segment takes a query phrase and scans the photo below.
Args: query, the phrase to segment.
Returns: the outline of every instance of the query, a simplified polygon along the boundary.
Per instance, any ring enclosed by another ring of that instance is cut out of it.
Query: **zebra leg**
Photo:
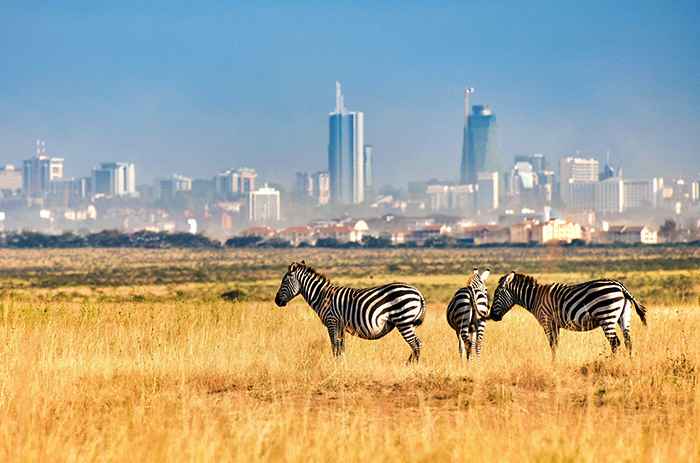
[[[615,328],[615,322],[602,326],[606,337],[609,341],[611,345],[613,355],[616,352],[621,343],[617,335]]]
[[[341,338],[342,334],[340,332],[339,327],[337,323],[328,323],[327,327],[330,339],[332,346],[333,354],[336,358],[338,356],[342,353],[341,350],[341,345],[342,343]]]
[[[483,336],[484,332],[484,327],[485,323],[480,323],[477,325],[476,340],[476,350],[477,360],[480,360],[481,349]]]
[[[412,349],[412,353],[408,360],[408,363],[417,362],[419,361],[420,353],[420,346],[421,344],[415,333],[415,327],[412,325],[401,325],[396,327],[397,328],[406,342],[407,342]]]
[[[632,344],[629,327],[630,327],[631,311],[631,304],[629,301],[625,301],[624,307],[619,319],[618,318],[618,323],[622,329],[625,345],[628,350],[630,357],[632,354]]]
[[[471,341],[469,330],[468,332],[468,327],[461,329],[461,335],[464,346],[465,346],[466,358],[468,360],[470,359],[472,347],[472,339]]]
[[[472,349],[476,348],[476,335],[474,331],[470,331],[469,334],[469,340],[470,338],[469,347],[469,351],[471,354]]]
[[[459,344],[459,350],[461,358],[465,358],[465,343],[463,337],[463,333],[461,332],[457,332],[457,336]]]
[[[345,356],[345,331],[343,328],[338,335],[339,341],[339,355]]]
[[[556,359],[556,353],[558,346],[558,340],[560,328],[552,324],[545,328],[545,332],[547,336],[549,341],[552,354],[553,360]]]

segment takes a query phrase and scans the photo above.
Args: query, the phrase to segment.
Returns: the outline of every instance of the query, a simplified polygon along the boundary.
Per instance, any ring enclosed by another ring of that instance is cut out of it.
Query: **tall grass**
[[[228,302],[198,298],[113,303],[92,297],[65,301],[43,300],[30,294],[22,299],[4,295],[0,311],[0,461],[410,461],[687,461],[698,458],[699,405],[697,384],[700,320],[696,307],[666,304],[649,307],[649,327],[633,319],[634,356],[613,355],[600,329],[589,333],[563,333],[558,358],[553,363],[544,333],[531,315],[516,307],[502,322],[487,324],[481,363],[460,360],[456,336],[444,320],[445,305],[429,303],[427,319],[417,332],[423,343],[421,365],[406,365],[410,350],[396,331],[375,342],[349,337],[345,359],[333,360],[327,333],[314,314],[300,299],[282,309],[268,301]]]

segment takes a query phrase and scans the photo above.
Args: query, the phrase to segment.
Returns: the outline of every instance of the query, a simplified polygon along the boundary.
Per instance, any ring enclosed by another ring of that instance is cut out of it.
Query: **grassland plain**
[[[463,250],[128,250],[2,250],[0,261],[0,461],[514,461],[691,461],[699,459],[700,391],[697,386],[700,276],[698,247],[662,248],[479,248]],[[563,333],[558,359],[552,362],[544,334],[532,316],[517,307],[502,322],[487,324],[481,363],[460,361],[456,337],[443,318],[447,302],[474,266],[490,267],[495,275],[488,282],[492,292],[498,276],[512,269],[534,274],[542,281],[574,282],[601,276],[620,278],[649,309],[649,327],[643,327],[636,316],[631,323],[635,354],[611,356],[602,332]],[[349,337],[346,358],[333,360],[327,334],[314,313],[300,299],[281,309],[271,302],[285,268],[294,259],[313,264],[338,283],[363,286],[398,280],[416,285],[427,295],[427,319],[417,332],[424,344],[420,365],[405,365],[408,347],[396,332],[374,343]],[[248,297],[232,303],[218,298],[222,291],[241,289]]]

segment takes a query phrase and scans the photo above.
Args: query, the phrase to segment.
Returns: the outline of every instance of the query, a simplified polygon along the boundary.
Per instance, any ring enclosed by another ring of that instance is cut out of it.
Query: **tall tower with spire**
[[[328,168],[330,176],[330,201],[340,204],[355,203],[360,203],[364,201],[365,174],[364,157],[364,116],[362,112],[349,112],[345,107],[340,83],[336,81],[336,106],[334,112],[330,113],[329,120]]]
[[[468,148],[469,144],[468,130],[469,122],[469,96],[475,89],[471,87],[467,87],[465,90],[465,122],[463,134],[463,147],[460,172],[460,184],[462,185],[476,182],[469,182],[469,172],[474,171],[474,166],[469,164]]]
[[[473,92],[473,88],[468,88],[465,92],[466,117],[464,131],[462,160],[460,172],[460,184],[476,184],[480,174],[485,173],[491,174],[500,172],[500,160],[501,156],[497,120],[489,105],[476,105],[471,108],[473,113],[469,114],[469,95]]]

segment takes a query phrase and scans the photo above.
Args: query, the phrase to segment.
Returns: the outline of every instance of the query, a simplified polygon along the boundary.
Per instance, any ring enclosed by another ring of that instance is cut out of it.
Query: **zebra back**
[[[487,278],[490,272],[488,269],[480,276],[476,267],[473,273],[468,277],[466,286],[460,289],[456,292],[448,306],[446,315],[448,322],[452,328],[458,331],[465,327],[485,323],[485,319],[488,317],[488,301],[487,288],[483,281]]]

